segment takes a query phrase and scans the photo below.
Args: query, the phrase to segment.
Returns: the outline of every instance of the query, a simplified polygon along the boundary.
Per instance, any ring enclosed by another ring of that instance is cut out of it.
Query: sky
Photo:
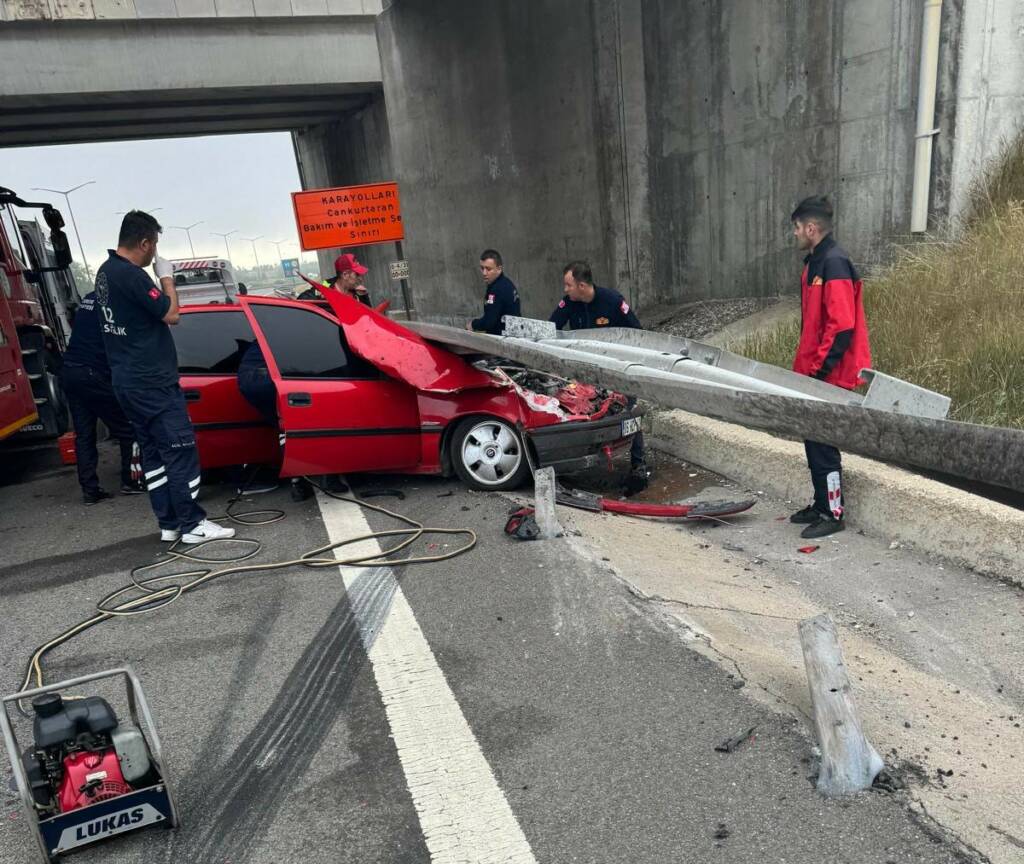
[[[117,212],[137,208],[150,211],[165,228],[158,247],[164,258],[191,258],[186,232],[168,227],[203,222],[191,231],[196,257],[225,257],[224,239],[211,233],[239,230],[229,238],[232,264],[246,268],[254,265],[252,244],[240,238],[265,236],[255,244],[261,265],[278,260],[276,248],[268,240],[287,240],[281,246],[282,257],[300,257],[290,193],[301,188],[289,133],[256,134],[66,145],[0,150],[0,184],[12,189],[25,199],[53,203],[64,215],[75,261],[81,257],[63,196],[32,191],[32,186],[65,190],[89,180],[97,181],[69,195],[86,255],[93,274],[116,243],[121,217]]]

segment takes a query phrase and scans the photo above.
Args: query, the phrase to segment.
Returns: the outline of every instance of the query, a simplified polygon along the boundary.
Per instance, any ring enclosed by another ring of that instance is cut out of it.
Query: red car
[[[467,358],[435,345],[390,319],[336,291],[324,289],[328,301],[315,303],[266,297],[240,297],[238,305],[186,306],[174,332],[182,386],[196,433],[203,468],[250,463],[282,463],[281,476],[368,472],[457,475],[471,487],[495,491],[517,487],[534,467],[553,465],[562,472],[592,466],[627,444],[640,428],[640,410],[630,406],[624,396],[509,364],[494,358]],[[242,396],[236,383],[240,358],[254,339],[258,341],[278,391],[278,416],[285,443],[282,458],[278,434]]]

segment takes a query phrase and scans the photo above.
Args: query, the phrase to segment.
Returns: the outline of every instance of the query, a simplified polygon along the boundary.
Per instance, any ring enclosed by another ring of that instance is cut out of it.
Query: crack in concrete
[[[623,579],[627,589],[640,600],[651,602],[682,606],[686,608],[702,609],[716,611],[730,612],[798,623],[801,619],[787,616],[783,616],[743,609],[696,603],[670,598],[655,594],[648,594],[629,581]]]
[[[986,828],[1001,836],[1013,845],[1021,849],[1024,849],[1024,841],[1023,841],[1012,834],[992,824],[988,824]]]
[[[952,829],[944,825],[928,811],[927,806],[919,797],[913,796],[910,803],[906,804],[905,808],[912,820],[937,841],[948,844],[957,856],[966,864],[992,864],[991,859],[978,849],[963,839]]]

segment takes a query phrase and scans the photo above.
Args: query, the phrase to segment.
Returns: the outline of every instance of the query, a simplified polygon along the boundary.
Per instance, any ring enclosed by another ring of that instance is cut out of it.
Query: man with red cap
[[[372,305],[367,290],[361,281],[361,277],[368,273],[368,268],[358,262],[353,253],[346,253],[339,256],[335,261],[335,276],[327,280],[326,284],[340,289],[365,305]],[[320,299],[320,293],[311,287],[297,297],[301,300],[313,300]]]

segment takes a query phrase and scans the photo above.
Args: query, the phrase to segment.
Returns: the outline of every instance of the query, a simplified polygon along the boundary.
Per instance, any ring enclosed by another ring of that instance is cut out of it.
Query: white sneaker
[[[204,519],[190,531],[184,534],[181,539],[184,544],[197,544],[208,540],[233,538],[235,535],[235,529],[221,526],[207,519]]]
[[[180,539],[181,535],[179,529],[161,529],[161,534],[160,539],[164,542],[175,542]]]

